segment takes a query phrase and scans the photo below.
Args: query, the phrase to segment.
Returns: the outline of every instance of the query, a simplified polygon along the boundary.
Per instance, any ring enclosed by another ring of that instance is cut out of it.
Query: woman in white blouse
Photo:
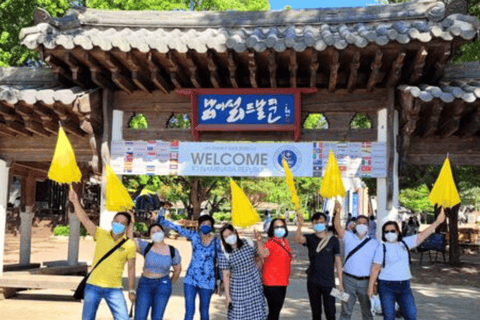
[[[429,227],[419,234],[403,238],[398,225],[396,221],[390,221],[385,223],[382,228],[382,239],[384,243],[379,246],[375,254],[369,282],[368,294],[371,298],[374,292],[374,285],[378,275],[379,278],[378,291],[384,316],[384,320],[395,320],[395,301],[400,305],[405,320],[416,320],[416,310],[414,298],[410,285],[411,275],[409,261],[410,255],[409,251],[413,249],[419,245],[432,234],[439,225],[444,222],[445,218],[443,207],[435,222]]]

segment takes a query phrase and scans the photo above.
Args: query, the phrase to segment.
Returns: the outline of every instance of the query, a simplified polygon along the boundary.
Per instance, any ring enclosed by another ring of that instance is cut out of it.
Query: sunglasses
[[[387,230],[383,233],[387,234],[390,233],[397,233],[397,231],[395,230]]]

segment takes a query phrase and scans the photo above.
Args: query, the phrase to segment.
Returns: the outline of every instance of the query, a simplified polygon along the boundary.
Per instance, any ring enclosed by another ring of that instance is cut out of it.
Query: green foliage
[[[309,114],[307,118],[304,123],[304,128],[307,129],[327,129],[328,127],[328,123],[326,119],[323,114]]]
[[[428,198],[430,191],[426,185],[422,185],[415,188],[408,188],[400,191],[399,199],[400,205],[411,210],[415,212],[433,212],[433,206]]]
[[[284,10],[292,10],[292,7],[290,5],[286,5],[283,9]]]
[[[148,127],[148,122],[145,116],[141,113],[136,113],[132,118],[129,123],[129,127],[136,130],[141,129],[147,129]]]
[[[480,61],[480,40],[478,39],[474,42],[469,42],[464,44],[460,46],[459,54],[455,60],[456,62],[473,61]],[[480,18],[480,1],[469,1],[467,13]]]
[[[213,217],[217,223],[218,222],[231,221],[231,213],[221,212],[218,212],[214,213]]]
[[[353,118],[350,125],[352,129],[367,129],[372,128],[372,123],[370,118],[366,114],[362,113],[357,113]]]
[[[148,231],[148,227],[146,223],[142,222],[134,222],[133,229],[134,232],[139,232],[141,233],[146,232]]]
[[[58,225],[54,228],[53,233],[54,231],[54,236],[69,236],[69,231],[70,233],[69,226],[70,225]],[[85,228],[81,225],[80,228],[80,236],[81,236],[85,237],[87,234],[87,232]]]
[[[69,7],[71,1],[65,0],[2,0],[0,3],[0,67],[15,66],[23,66],[28,60],[36,62],[39,58],[38,52],[33,51],[21,46],[19,36],[21,29],[27,27],[33,26],[34,22],[33,17],[34,8],[40,7],[46,10],[54,17],[63,16]]]
[[[115,0],[88,0],[88,6],[92,8],[111,10],[159,10],[170,11],[175,9],[182,10],[189,10],[191,5],[193,5],[193,9],[197,11],[207,10],[208,11],[224,11],[233,9],[239,11],[265,11],[271,9],[268,0],[259,0],[255,1],[241,0],[198,0],[194,1],[186,0]]]
[[[169,127],[172,128],[184,129],[188,129],[192,126],[191,125],[189,118],[187,114],[183,115],[176,115],[171,118],[169,122]]]

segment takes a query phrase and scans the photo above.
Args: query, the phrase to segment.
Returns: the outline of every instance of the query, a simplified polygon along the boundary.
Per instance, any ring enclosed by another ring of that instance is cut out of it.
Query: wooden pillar
[[[3,272],[3,265],[4,247],[6,227],[6,220],[8,197],[9,173],[9,168],[4,160],[0,160],[0,276]]]
[[[24,210],[21,210],[20,215],[21,222],[20,227],[20,250],[19,265],[30,265],[31,249],[31,238],[32,224],[34,216],[35,210],[35,202],[36,182],[36,178],[30,171],[25,179],[22,190],[22,194],[25,198],[25,205]]]

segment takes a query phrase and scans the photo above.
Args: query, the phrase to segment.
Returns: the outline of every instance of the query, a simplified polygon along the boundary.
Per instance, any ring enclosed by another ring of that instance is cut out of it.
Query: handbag
[[[101,258],[90,272],[85,276],[77,287],[73,295],[74,298],[78,300],[82,300],[84,297],[84,292],[88,279],[91,274],[97,267],[97,266],[107,258],[115,251],[125,243],[128,239],[125,238],[116,245]]]

